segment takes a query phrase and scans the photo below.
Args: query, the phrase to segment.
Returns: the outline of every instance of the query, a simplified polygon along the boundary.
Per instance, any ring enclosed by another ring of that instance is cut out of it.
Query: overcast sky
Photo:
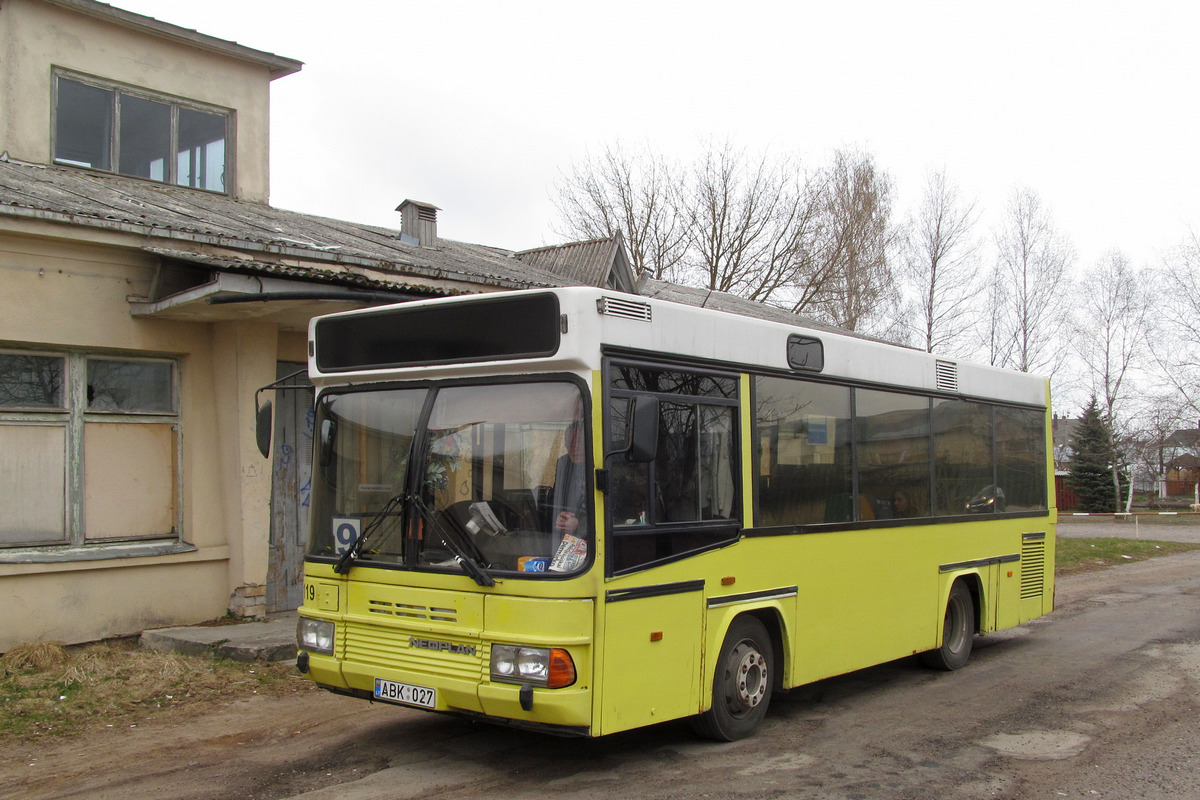
[[[819,167],[838,146],[868,150],[896,184],[898,218],[919,199],[927,170],[942,167],[994,220],[1017,185],[1036,190],[1078,252],[1081,269],[1118,247],[1138,265],[1152,262],[1200,224],[1198,114],[1200,4],[1189,2],[807,2],[525,2],[238,0],[113,0],[120,7],[306,63],[302,72],[274,81],[272,92],[272,204],[279,207],[398,228],[397,205],[407,197],[439,205],[440,236],[519,250],[557,242],[550,194],[562,170],[616,140],[687,159],[709,137],[757,151],[765,147]]]

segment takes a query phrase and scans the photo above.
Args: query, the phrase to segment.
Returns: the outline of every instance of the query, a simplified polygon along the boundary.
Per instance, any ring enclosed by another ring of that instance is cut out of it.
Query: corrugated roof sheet
[[[0,213],[151,236],[160,249],[187,251],[191,246],[217,246],[253,254],[252,260],[238,266],[275,272],[285,265],[301,265],[312,277],[323,270],[327,278],[349,275],[354,269],[375,271],[378,280],[403,285],[403,276],[515,289],[582,284],[567,275],[558,275],[514,258],[507,250],[440,238],[436,250],[400,242],[397,230],[288,211],[212,193],[71,168],[24,164],[0,158]],[[365,277],[357,274],[351,281],[359,284]]]
[[[604,286],[615,257],[618,240],[614,238],[606,238],[528,250],[515,253],[515,257],[525,263],[573,280],[581,285]]]
[[[278,209],[267,205],[236,200],[223,195],[73,168],[11,162],[4,153],[0,158],[0,216],[24,217],[106,230],[140,234],[149,237],[141,249],[157,255],[233,271],[281,276],[356,287],[403,290],[427,294],[453,294],[480,288],[517,289],[580,285],[604,287],[623,245],[619,236],[511,253],[503,249],[439,238],[436,249],[401,242],[397,230]],[[646,278],[638,290],[646,296],[822,330],[844,332],[832,326],[781,309],[721,293]]]
[[[729,294],[706,289],[681,285],[647,278],[642,281],[639,293],[644,296],[761,319],[868,339],[873,339],[828,324],[809,317],[801,316],[780,308],[749,300]]]

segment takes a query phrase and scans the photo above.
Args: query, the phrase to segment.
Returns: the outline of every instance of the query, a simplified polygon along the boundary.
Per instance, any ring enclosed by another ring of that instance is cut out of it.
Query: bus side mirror
[[[319,440],[318,461],[322,467],[327,467],[332,463],[334,454],[334,446],[337,435],[337,421],[332,418],[326,418],[321,421],[319,429]]]
[[[264,458],[269,457],[273,428],[272,402],[267,399],[256,411],[256,438],[258,449]]]
[[[657,455],[659,420],[659,398],[649,395],[637,395],[633,399],[627,444],[625,451],[626,458],[633,463],[646,463],[654,460]]]

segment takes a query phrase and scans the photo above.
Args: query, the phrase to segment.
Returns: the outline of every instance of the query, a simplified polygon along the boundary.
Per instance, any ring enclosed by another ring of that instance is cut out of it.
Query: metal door
[[[274,393],[275,420],[272,451],[273,465],[269,567],[266,591],[267,612],[294,610],[302,604],[303,560],[307,536],[308,513],[311,490],[311,470],[314,410],[312,386],[305,373],[301,372]],[[277,377],[282,379],[305,368],[305,363],[278,362]]]

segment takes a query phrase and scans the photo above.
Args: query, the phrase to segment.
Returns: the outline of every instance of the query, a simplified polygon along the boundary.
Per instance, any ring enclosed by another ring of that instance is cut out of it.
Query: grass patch
[[[16,646],[0,657],[0,741],[67,736],[97,727],[132,725],[169,709],[219,700],[226,701],[256,694],[288,694],[311,690],[314,685],[300,677],[291,663],[249,664],[211,656],[190,656],[141,650],[134,638],[70,647],[49,643]]]
[[[1200,544],[1146,540],[1134,540],[1122,538],[1080,538],[1059,536],[1056,541],[1056,574],[1061,575],[1089,571],[1131,562],[1198,549]]]

